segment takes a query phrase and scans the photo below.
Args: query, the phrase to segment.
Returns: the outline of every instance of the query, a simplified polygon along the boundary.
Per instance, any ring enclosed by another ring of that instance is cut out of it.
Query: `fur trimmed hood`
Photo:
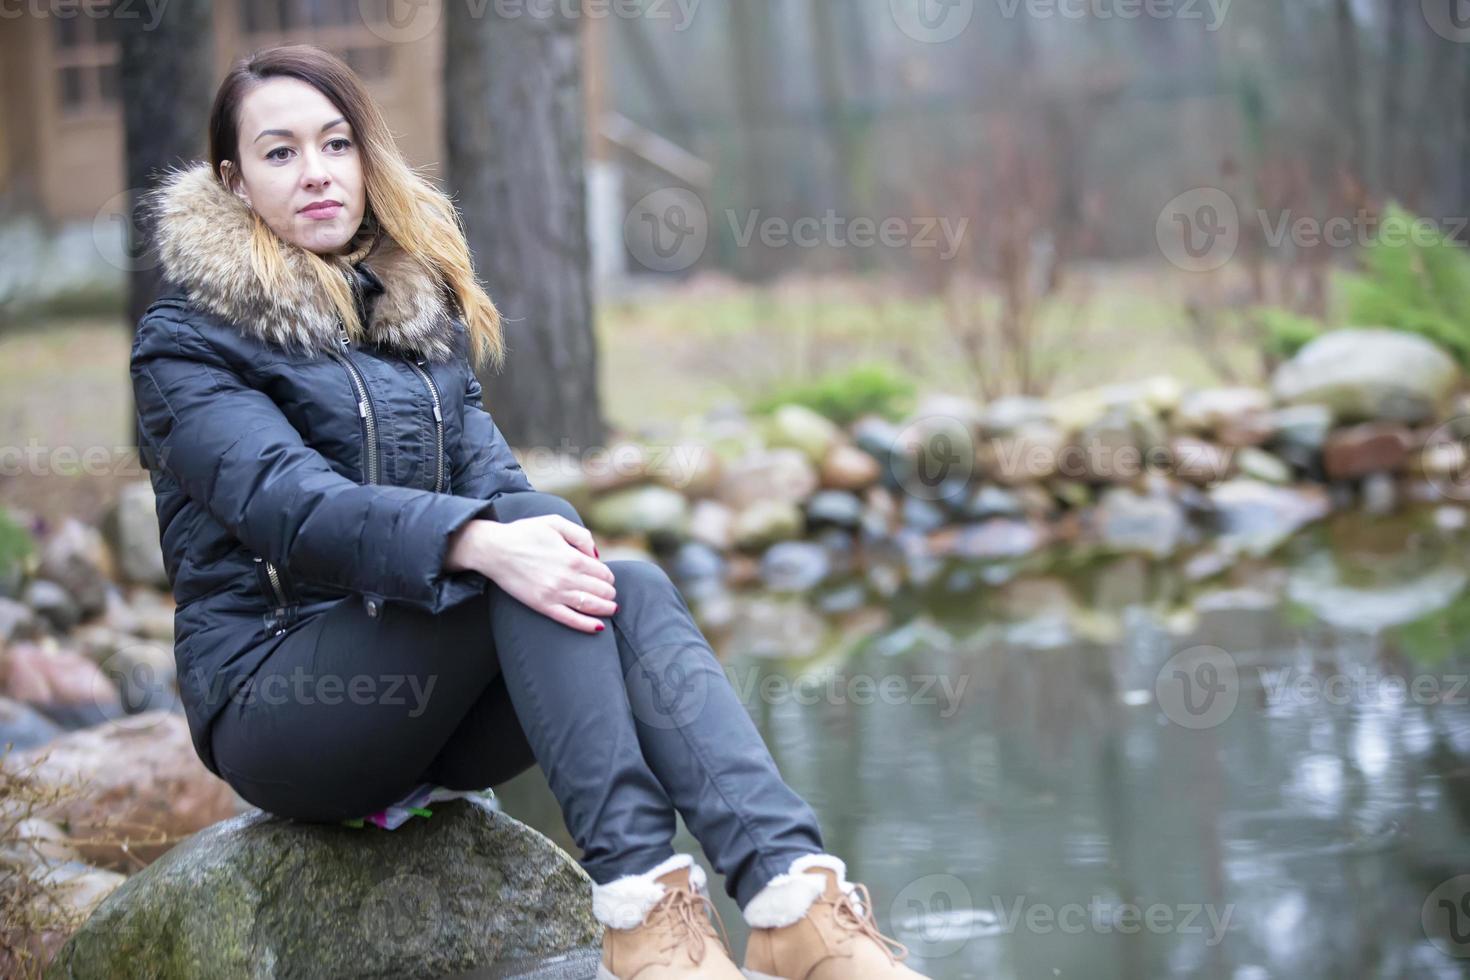
[[[208,162],[168,171],[158,187],[146,193],[144,206],[154,218],[154,237],[165,280],[182,289],[197,306],[234,324],[243,334],[307,355],[336,348],[339,334],[337,309],[307,270],[305,254],[298,246],[285,246],[288,277],[278,288],[269,291],[252,270],[250,248],[254,216],[249,207],[219,182]],[[459,349],[450,294],[436,275],[383,234],[353,265],[355,291],[369,341],[436,360],[450,359]]]

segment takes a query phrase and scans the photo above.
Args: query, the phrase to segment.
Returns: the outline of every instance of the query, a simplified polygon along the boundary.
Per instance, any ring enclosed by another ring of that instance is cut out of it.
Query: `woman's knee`
[[[521,491],[502,495],[493,502],[493,512],[496,520],[504,523],[524,518],[557,514],[585,527],[585,523],[574,506],[563,497],[545,491]]]
[[[639,559],[613,559],[605,563],[614,574],[616,587],[620,597],[641,594],[677,593],[677,589],[666,571],[655,562]]]

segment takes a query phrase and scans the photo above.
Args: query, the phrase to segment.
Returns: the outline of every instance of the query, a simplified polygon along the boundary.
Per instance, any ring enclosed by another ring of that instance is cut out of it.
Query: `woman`
[[[271,48],[237,63],[219,87],[209,123],[210,163],[171,172],[147,200],[167,289],[139,322],[131,362],[142,448],[150,467],[176,615],[180,689],[196,750],[205,764],[261,809],[310,822],[347,820],[401,801],[426,784],[460,791],[497,785],[537,763],[544,769],[593,883],[593,911],[605,927],[601,977],[740,977],[710,923],[703,870],[672,848],[676,810],[683,815],[752,926],[745,975],[820,980],[915,977],[873,923],[864,888],[846,881],[843,861],[824,852],[815,815],[783,780],[673,583],[652,562],[601,561],[591,535],[566,500],[534,490],[485,410],[470,357],[503,359],[498,313],[478,284],[453,204],[407,167],[359,80],[339,59],[308,45]]]

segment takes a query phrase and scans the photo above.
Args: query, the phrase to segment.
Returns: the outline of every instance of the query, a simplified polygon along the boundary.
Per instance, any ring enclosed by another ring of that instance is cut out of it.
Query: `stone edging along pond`
[[[623,443],[578,461],[532,451],[519,454],[533,485],[571,500],[594,530],[633,555],[650,546],[683,583],[719,576],[727,584],[815,585],[862,547],[890,543],[934,557],[996,561],[1021,559],[1052,547],[1190,559],[1202,576],[1238,554],[1264,554],[1300,528],[1337,510],[1358,507],[1377,514],[1418,503],[1445,505],[1435,519],[1459,527],[1470,492],[1466,477],[1470,408],[1459,366],[1437,346],[1413,334],[1355,327],[1324,334],[1278,368],[1269,388],[1223,387],[1187,391],[1168,376],[1100,388],[1052,399],[1004,398],[986,404],[950,395],[931,395],[902,421],[866,416],[844,427],[794,403],[756,421],[735,410],[718,410],[674,438]]]

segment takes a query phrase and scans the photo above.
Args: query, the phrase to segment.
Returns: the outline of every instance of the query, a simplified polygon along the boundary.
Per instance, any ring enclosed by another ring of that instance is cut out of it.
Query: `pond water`
[[[1470,538],[1419,513],[1390,519],[1339,518],[1289,542],[1268,559],[1247,559],[1217,579],[1193,584],[1177,568],[1128,557],[1092,562],[1078,569],[951,569],[875,608],[848,615],[822,654],[795,661],[731,654],[725,664],[786,777],[818,812],[828,845],[874,893],[880,927],[911,947],[911,964],[933,978],[1421,978],[1470,976]],[[498,790],[505,808],[575,853],[543,778],[534,770]],[[747,930],[713,874],[710,884],[738,955]],[[717,650],[746,645],[711,633]],[[699,852],[683,829],[676,847]]]

